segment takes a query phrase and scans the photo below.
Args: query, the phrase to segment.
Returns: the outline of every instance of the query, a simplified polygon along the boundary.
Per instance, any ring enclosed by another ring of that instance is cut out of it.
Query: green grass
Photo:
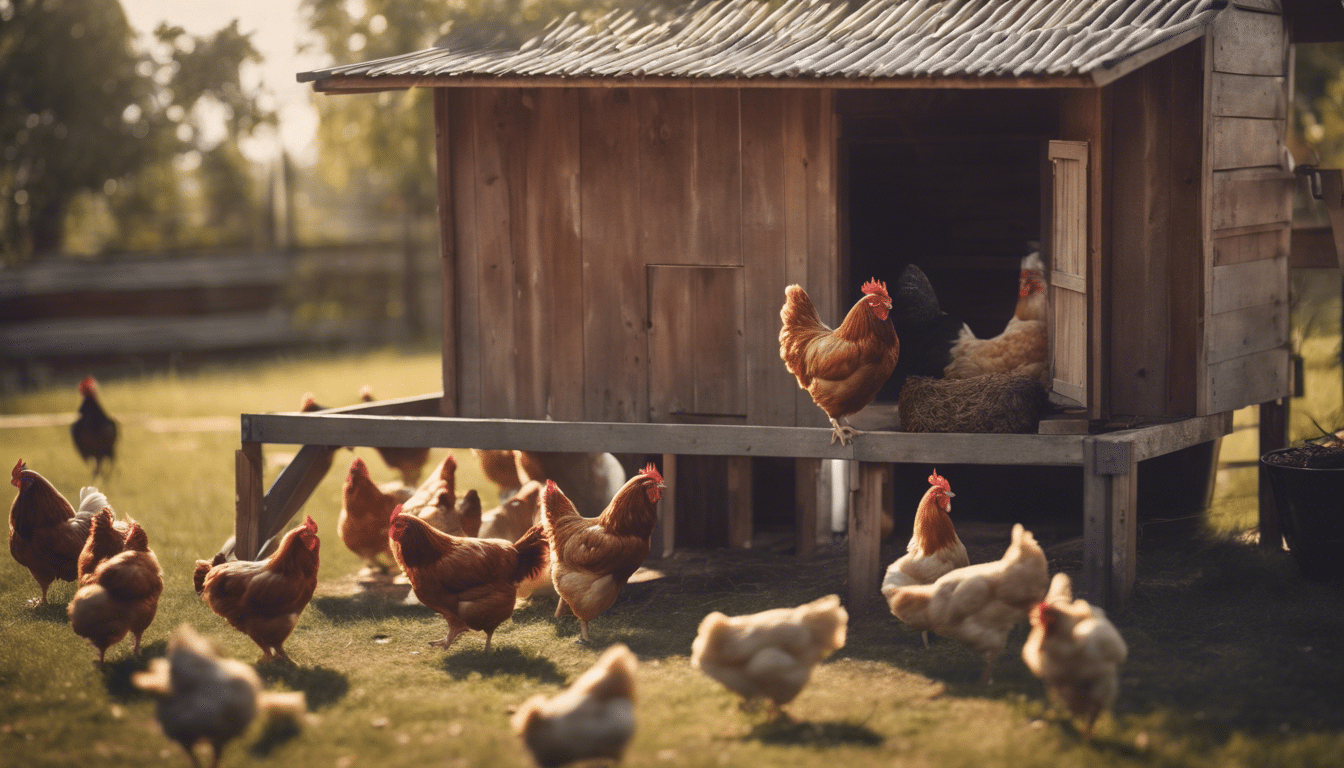
[[[1104,718],[1092,744],[1047,711],[1041,689],[1017,656],[1026,630],[1016,630],[991,687],[976,685],[977,657],[949,640],[922,649],[918,635],[884,614],[852,620],[848,645],[823,666],[790,710],[804,725],[766,726],[762,713],[741,712],[733,695],[688,666],[689,647],[701,618],[712,609],[736,614],[795,604],[844,588],[844,549],[830,546],[805,567],[793,562],[782,532],[765,530],[753,551],[690,552],[650,564],[662,577],[629,585],[614,608],[591,624],[595,647],[578,647],[576,622],[551,618],[551,604],[532,604],[502,626],[487,657],[479,634],[468,634],[448,653],[425,644],[444,635],[445,623],[431,612],[349,590],[358,562],[334,534],[346,452],[307,505],[324,536],[319,591],[286,647],[299,666],[262,668],[269,685],[304,690],[321,721],[293,738],[257,726],[225,751],[225,766],[526,766],[530,761],[508,728],[508,708],[537,692],[553,693],[587,667],[610,642],[625,642],[638,654],[639,728],[626,764],[662,766],[1095,766],[1325,766],[1344,761],[1344,620],[1338,588],[1304,583],[1288,559],[1225,540],[1143,549],[1135,605],[1116,619],[1131,651],[1114,717]],[[235,418],[240,411],[292,410],[305,389],[331,405],[352,402],[361,383],[387,398],[433,391],[440,385],[437,352],[390,352],[312,357],[101,381],[105,403],[125,421],[118,473],[103,487],[118,510],[143,522],[166,573],[158,617],[146,634],[147,656],[161,655],[173,626],[188,621],[238,659],[254,661],[260,651],[201,604],[190,587],[191,563],[214,552],[232,530],[234,426],[227,431],[153,431],[143,415]],[[70,631],[64,613],[73,586],[60,582],[52,588],[53,605],[36,612],[23,606],[38,590],[25,568],[0,558],[0,766],[188,765],[185,754],[158,731],[152,701],[129,687],[130,672],[144,667],[124,642],[109,651],[106,670],[95,668],[93,647]],[[23,459],[69,494],[88,481],[64,426],[0,429],[0,456]],[[4,414],[68,412],[77,404],[72,381],[0,400]],[[996,558],[1002,550],[1002,529],[978,525],[967,539],[974,561]],[[467,452],[459,450],[461,488],[478,487],[489,506],[495,497]],[[1051,548],[1052,569],[1078,570],[1076,548]],[[381,481],[393,477],[371,449],[357,449]],[[267,446],[268,458],[293,451],[292,447]],[[896,555],[897,544],[887,543],[884,563]],[[281,466],[268,459],[268,481]]]

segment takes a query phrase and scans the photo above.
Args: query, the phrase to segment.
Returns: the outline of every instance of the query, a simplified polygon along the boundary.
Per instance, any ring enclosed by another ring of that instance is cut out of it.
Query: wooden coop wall
[[[445,265],[445,413],[476,417],[632,422],[710,422],[781,426],[825,426],[826,420],[778,359],[778,316],[786,284],[806,286],[824,320],[837,323],[846,308],[837,306],[838,262],[833,94],[828,90],[466,88],[436,90]]]
[[[1290,396],[1292,390],[1288,259],[1294,180],[1282,157],[1292,90],[1292,51],[1278,2],[1240,2],[1218,15],[1209,33],[1205,50],[1207,187],[1211,197],[1204,279],[1209,288],[1204,313],[1205,370],[1199,372],[1198,413],[1215,413]]]

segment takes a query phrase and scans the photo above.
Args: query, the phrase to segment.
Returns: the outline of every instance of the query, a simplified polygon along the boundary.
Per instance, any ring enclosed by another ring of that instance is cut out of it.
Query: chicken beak
[[[945,495],[949,498],[951,498],[957,495],[949,490],[945,491]]]

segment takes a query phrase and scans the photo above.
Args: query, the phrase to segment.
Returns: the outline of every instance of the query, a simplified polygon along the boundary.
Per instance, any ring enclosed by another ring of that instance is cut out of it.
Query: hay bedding
[[[1035,378],[1014,374],[992,373],[968,379],[940,379],[913,376],[907,379],[898,399],[900,423],[904,432],[1036,433],[1047,395],[1043,386]]]

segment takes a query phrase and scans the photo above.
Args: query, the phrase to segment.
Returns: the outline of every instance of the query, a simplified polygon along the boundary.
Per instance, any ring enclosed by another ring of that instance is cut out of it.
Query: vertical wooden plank
[[[452,179],[457,261],[456,279],[457,331],[451,347],[447,346],[447,336],[443,354],[454,356],[458,385],[458,416],[478,417],[482,415],[481,390],[481,341],[479,287],[480,263],[476,210],[477,180],[476,157],[477,89],[447,89],[449,104],[448,117],[453,148]]]
[[[434,93],[434,112],[439,232],[440,237],[442,316],[442,377],[443,397],[439,412],[445,416],[456,416],[458,412],[458,369],[456,352],[459,329],[457,319],[457,240],[453,186],[453,143],[449,89],[435,88]]]
[[[738,92],[741,100],[742,232],[743,255],[746,268],[746,315],[752,318],[746,347],[754,352],[748,363],[748,423],[757,425],[796,426],[795,399],[798,382],[786,369],[778,354],[779,312],[784,300],[784,289],[789,283],[787,275],[781,274],[780,261],[785,251],[784,220],[786,213],[781,192],[784,186],[782,116],[781,102],[777,90],[747,89]]]
[[[804,92],[801,102],[805,159],[807,219],[807,286],[819,312],[840,322],[848,307],[842,306],[841,297],[846,289],[839,281],[839,238],[837,232],[837,185],[834,91],[810,89]],[[809,399],[807,404],[816,410],[819,423],[826,421],[823,414]],[[895,274],[878,278],[895,281]]]
[[[1080,90],[1068,89],[1061,95],[1061,138],[1088,142],[1087,202],[1088,220],[1086,243],[1088,258],[1087,314],[1088,320],[1088,409],[1090,418],[1100,418],[1111,413],[1108,388],[1109,377],[1110,341],[1104,331],[1110,323],[1109,285],[1106,281],[1105,245],[1110,239],[1110,198],[1108,153],[1110,130],[1110,89],[1093,88]]]
[[[1083,468],[1084,556],[1084,594],[1089,601],[1104,605],[1110,601],[1112,571],[1110,566],[1112,549],[1111,537],[1113,530],[1111,523],[1112,482],[1113,477],[1099,472],[1096,460],[1096,440],[1085,437],[1083,447],[1084,464]]]
[[[536,110],[538,89],[505,90],[499,115],[505,152],[503,165],[510,180],[507,190],[512,264],[510,290],[513,305],[512,354],[513,397],[508,407],[511,418],[544,418],[548,367],[546,330],[549,326],[550,298],[543,291],[549,271],[549,250],[540,239],[539,227],[548,202],[540,185],[550,169],[550,158],[542,154],[544,140],[540,137],[549,130],[540,124]]]
[[[820,478],[823,464],[821,459],[795,459],[795,553],[798,560],[809,561],[814,557],[816,552]]]
[[[695,316],[698,305],[693,295],[694,269],[669,266],[648,266],[648,274],[650,319],[648,333],[649,383],[649,403],[648,420],[655,422],[667,422],[677,415],[695,413],[695,359],[693,353],[696,348]]]
[[[234,555],[241,560],[255,559],[261,543],[261,529],[263,504],[262,463],[262,443],[253,441],[244,441],[235,453],[235,488],[236,494]]]
[[[694,412],[702,414],[745,415],[747,395],[745,376],[745,334],[743,269],[734,267],[711,267],[686,270],[692,273],[692,303],[682,308],[682,314],[691,315],[695,320],[693,336]]]
[[[1169,144],[1169,165],[1167,169],[1168,245],[1168,361],[1165,414],[1171,416],[1194,416],[1199,412],[1197,401],[1199,371],[1205,352],[1204,314],[1205,308],[1205,268],[1210,259],[1212,245],[1206,238],[1205,221],[1206,189],[1203,185],[1205,92],[1204,55],[1197,43],[1180,49],[1170,56],[1169,112],[1166,139]]]
[[[860,462],[859,467],[858,489],[850,505],[848,538],[849,546],[848,591],[846,606],[852,616],[869,615],[882,605],[879,588],[881,579],[880,552],[880,526],[883,483],[886,478],[886,464]]]
[[[1130,460],[1126,474],[1112,476],[1110,492],[1111,544],[1112,549],[1110,558],[1111,576],[1110,583],[1111,597],[1105,608],[1113,611],[1123,608],[1131,597],[1136,577],[1137,549],[1137,462]]]
[[[1050,220],[1045,231],[1050,262],[1049,299],[1052,390],[1089,408],[1095,390],[1090,380],[1093,370],[1089,363],[1090,329],[1097,321],[1090,315],[1089,294],[1095,284],[1091,277],[1088,243],[1088,164],[1089,148],[1088,143],[1073,141],[1052,141],[1048,143],[1047,156],[1052,165],[1051,178],[1052,194],[1048,207]]]
[[[575,89],[537,88],[536,153],[544,159],[547,171],[535,186],[542,209],[536,243],[541,259],[549,268],[540,291],[548,294],[549,309],[546,315],[546,345],[539,356],[547,363],[545,416],[562,421],[576,421],[584,418],[584,292],[580,194],[580,125],[579,92]]]
[[[652,549],[661,557],[670,557],[675,550],[676,536],[677,470],[677,456],[673,454],[662,454],[662,472],[665,488],[659,503],[659,521],[651,538]]]
[[[691,88],[694,117],[694,152],[691,188],[690,248],[697,264],[744,265],[742,242],[742,165],[738,91],[734,89]]]
[[[730,547],[738,549],[747,549],[751,547],[753,534],[752,461],[750,457],[735,457],[725,458],[727,477],[727,490],[728,541]]]
[[[678,264],[709,263],[694,252],[694,199],[697,192],[693,185],[695,138],[691,89],[637,88],[630,91],[639,123],[639,185],[638,210],[640,259],[646,264]]]
[[[1289,433],[1291,398],[1287,397],[1278,400],[1259,404],[1259,449],[1260,455],[1286,447],[1289,443]],[[1263,466],[1258,466],[1258,504],[1259,544],[1261,548],[1276,551],[1282,549],[1283,543],[1276,505],[1267,471]]]
[[[810,282],[811,242],[809,236],[809,163],[808,128],[817,129],[815,117],[815,95],[803,89],[782,89],[777,93],[781,103],[781,128],[783,135],[783,209],[784,251],[782,255],[786,284],[799,283],[807,290],[822,320],[833,327],[839,324],[841,318],[835,307],[836,286],[830,284],[817,285]],[[799,426],[827,426],[829,421],[807,392],[799,388],[793,390],[795,421]]]
[[[581,190],[584,315],[584,419],[596,421],[634,422],[647,420],[647,319],[645,271],[639,252],[639,190],[638,116],[628,88],[582,89],[580,156],[584,179]]]
[[[1113,309],[1109,334],[1113,358],[1110,384],[1113,413],[1159,417],[1165,413],[1167,385],[1168,327],[1169,204],[1168,169],[1171,162],[1168,88],[1170,81],[1167,56],[1118,81],[1112,86],[1116,118],[1125,124],[1114,133],[1114,193],[1112,259],[1109,272]]]

